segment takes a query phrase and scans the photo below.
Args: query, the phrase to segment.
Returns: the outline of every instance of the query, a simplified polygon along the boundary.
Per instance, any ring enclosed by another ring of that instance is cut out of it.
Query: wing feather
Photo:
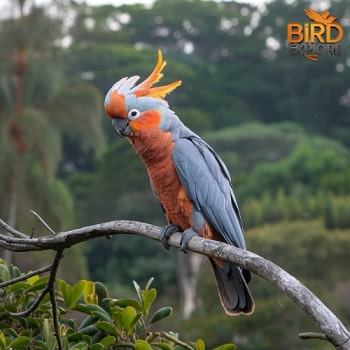
[[[232,188],[230,175],[224,163],[213,149],[204,141],[196,135],[177,139],[175,145],[173,152],[173,159],[175,167],[181,182],[194,206],[215,229],[225,242],[241,248],[245,248],[241,219],[237,203]]]

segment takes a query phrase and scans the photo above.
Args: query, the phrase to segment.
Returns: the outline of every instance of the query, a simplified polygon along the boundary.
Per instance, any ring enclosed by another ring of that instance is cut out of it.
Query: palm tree
[[[23,229],[28,228],[28,209],[34,209],[42,213],[57,229],[61,229],[72,221],[72,201],[67,189],[57,177],[57,170],[62,158],[63,138],[73,138],[77,147],[95,153],[103,147],[103,137],[100,119],[102,102],[99,92],[93,87],[85,83],[70,85],[65,84],[60,57],[62,50],[59,44],[64,26],[61,19],[48,13],[51,4],[39,7],[32,1],[18,0],[11,3],[13,15],[0,21],[0,41],[2,49],[0,53],[0,214],[11,226],[16,225]],[[11,256],[5,254],[3,257],[10,263]]]

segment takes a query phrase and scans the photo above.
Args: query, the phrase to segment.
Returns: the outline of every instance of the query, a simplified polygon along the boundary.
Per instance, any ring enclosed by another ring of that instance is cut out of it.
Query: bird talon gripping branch
[[[180,231],[179,227],[175,225],[171,224],[167,224],[169,225],[164,226],[161,231],[160,238],[161,242],[166,249],[170,249],[170,245],[168,244],[168,240],[173,233],[178,232]]]
[[[187,247],[188,243],[194,236],[198,236],[198,234],[191,228],[187,228],[183,233],[180,243],[180,248],[182,252],[187,253]]]
[[[106,112],[111,119],[113,127],[119,136],[127,138],[146,166],[153,190],[164,210],[169,225],[162,230],[162,243],[168,248],[167,238],[176,230],[185,232],[181,244],[181,249],[186,250],[187,243],[196,232],[202,237],[227,243],[245,250],[242,224],[237,203],[231,185],[230,175],[224,163],[214,150],[201,138],[185,126],[169,107],[164,97],[180,85],[182,81],[176,81],[167,85],[154,87],[163,76],[162,71],[166,64],[158,50],[158,61],[153,71],[144,81],[137,85],[138,76],[121,79],[111,87],[106,96],[104,106]],[[250,280],[250,273],[232,264],[226,265],[220,260],[208,258],[212,265],[221,302],[228,315],[251,314],[254,309],[254,302],[247,284]]]

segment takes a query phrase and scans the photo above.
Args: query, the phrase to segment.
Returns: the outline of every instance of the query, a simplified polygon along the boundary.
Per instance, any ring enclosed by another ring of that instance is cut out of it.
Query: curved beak
[[[129,125],[129,119],[125,118],[113,118],[112,121],[112,126],[114,130],[118,135],[118,136],[125,137],[130,136],[132,135],[132,131]]]

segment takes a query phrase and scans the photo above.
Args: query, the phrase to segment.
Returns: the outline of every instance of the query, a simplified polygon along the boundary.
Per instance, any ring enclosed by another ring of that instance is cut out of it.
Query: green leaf
[[[234,344],[226,344],[222,345],[213,349],[214,350],[233,350],[237,349],[237,346]]]
[[[146,285],[145,290],[149,290],[150,287],[154,280],[154,279],[152,276],[148,281]]]
[[[136,340],[135,345],[135,350],[152,350],[152,348],[146,341],[142,340],[138,339],[140,340]]]
[[[141,311],[142,309],[142,307],[138,301],[134,299],[122,298],[124,299],[119,299],[112,303],[118,306],[123,307],[123,308],[129,306],[133,307],[138,310]]]
[[[100,343],[96,343],[94,344],[90,347],[88,348],[91,350],[103,350],[106,348]]]
[[[52,333],[52,330],[50,326],[50,320],[48,319],[44,319],[43,327],[43,331],[42,332],[44,336],[44,339],[47,343],[48,341],[49,340]]]
[[[124,328],[128,331],[130,331],[132,328],[134,324],[134,320],[137,315],[135,308],[131,307],[132,306],[127,306],[124,311],[123,314],[123,322]]]
[[[86,281],[84,288],[84,302],[87,304],[98,304],[98,298],[95,292],[95,286],[94,282],[90,281]]]
[[[100,282],[96,281],[98,282],[95,282],[95,292],[98,296],[99,300],[101,300],[107,298],[109,294],[108,295],[108,290],[106,286]]]
[[[39,275],[34,275],[32,276],[28,278],[27,277],[27,282],[31,285],[32,285],[41,278],[40,277]]]
[[[10,313],[11,312],[6,311],[4,312],[0,312],[0,321],[9,317]],[[0,334],[1,336],[1,332]]]
[[[102,320],[106,321],[111,323],[112,321],[111,317],[103,308],[98,305],[92,304],[88,304],[87,307],[91,312],[92,317],[93,316],[96,316]]]
[[[90,336],[95,335],[97,331],[95,326],[93,325],[91,325],[83,328],[79,328],[79,332],[84,335]]]
[[[10,264],[9,271],[10,269],[10,273],[12,277],[12,278],[16,278],[20,276],[21,275],[21,271],[20,270],[17,266],[11,265]]]
[[[149,310],[156,297],[157,294],[156,289],[152,288],[144,292],[143,303],[143,310],[147,315],[149,312]]]
[[[29,331],[28,335],[30,335],[30,332],[34,329],[41,330],[42,328],[42,326],[45,321],[41,319],[39,319],[35,317],[27,317],[25,320],[25,328],[26,326],[28,333]],[[21,334],[24,335],[26,334]]]
[[[140,302],[142,299],[142,291],[140,287],[135,280],[134,282],[133,280],[134,287],[138,295]]]
[[[78,332],[70,334],[67,338],[69,342],[77,342],[82,340],[83,338],[83,334],[81,332]]]
[[[27,288],[27,283],[22,281],[21,281],[14,283],[11,287],[11,292],[14,292],[12,293],[19,291],[20,289],[24,289]]]
[[[76,304],[82,295],[86,286],[86,284],[89,282],[85,280],[80,280],[73,286],[72,291],[72,297],[71,302],[72,306]]]
[[[27,293],[35,291],[42,290],[47,285],[49,276],[45,276],[43,277],[38,279],[33,283],[31,287],[26,290],[26,294]],[[29,279],[36,277],[34,276]]]
[[[156,323],[157,322],[171,315],[173,310],[172,307],[165,307],[158,309],[154,314],[151,319],[150,324]]]
[[[90,315],[91,314],[91,310],[89,309],[87,305],[80,303],[75,305],[72,307],[72,311],[73,310],[86,314]]]
[[[9,271],[8,266],[4,264],[0,264],[0,281],[3,282],[8,281],[10,279],[10,275]]]
[[[90,315],[88,316],[82,320],[80,324],[78,329],[84,328],[88,326],[92,325],[98,321],[97,317],[95,317]],[[75,308],[74,309],[75,311]]]
[[[68,309],[71,309],[73,306],[72,300],[73,288],[67,283],[63,280],[58,280],[57,282],[58,288],[61,293],[65,304]]]
[[[25,336],[20,336],[15,339],[9,344],[9,348],[14,348],[18,346],[21,346],[30,342],[30,338]]]
[[[108,322],[102,321],[100,321],[95,324],[96,328],[97,328],[102,331],[113,336],[118,336],[118,334],[113,326]]]
[[[18,337],[18,333],[14,329],[10,329],[8,324],[2,323],[1,324],[1,329],[5,330],[7,338],[10,337],[10,338],[12,337],[13,338]]]
[[[162,343],[153,343],[153,345],[161,349],[166,350],[172,350],[173,348],[169,345],[166,343],[160,342]]]
[[[135,327],[137,323],[140,319],[142,316],[141,312],[140,314],[137,314],[134,318],[130,326],[131,326],[131,330]]]
[[[98,317],[98,318],[111,323],[112,321],[111,317],[101,306],[93,304],[89,304],[87,305],[79,303],[73,306],[72,309],[89,315]]]
[[[123,311],[121,310],[115,310],[113,313],[113,318],[116,326],[118,330],[122,330],[124,329],[123,320]]]
[[[4,332],[0,332],[0,350],[6,350],[6,339],[4,334],[2,333]]]
[[[72,350],[86,350],[87,346],[86,344],[85,344],[80,343],[76,344],[68,349]]]
[[[196,345],[195,349],[198,350],[205,350],[205,344],[203,340],[202,339],[198,339],[196,342],[195,347]]]
[[[109,335],[110,336],[107,336],[100,341],[101,344],[105,347],[109,347],[111,345],[115,344],[117,340],[117,338],[113,336]]]
[[[103,320],[107,322],[112,322],[110,315],[108,315],[104,310],[102,311],[92,311],[91,314],[92,316],[96,316],[99,319]]]

